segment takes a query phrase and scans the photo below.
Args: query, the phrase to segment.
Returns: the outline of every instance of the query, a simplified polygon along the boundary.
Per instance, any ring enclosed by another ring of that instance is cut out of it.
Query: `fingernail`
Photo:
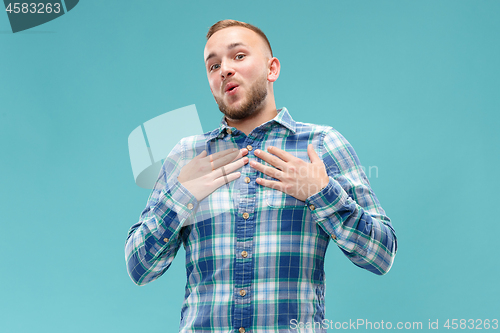
[[[255,151],[255,154],[259,154],[260,152],[259,148],[258,150],[257,148]]]

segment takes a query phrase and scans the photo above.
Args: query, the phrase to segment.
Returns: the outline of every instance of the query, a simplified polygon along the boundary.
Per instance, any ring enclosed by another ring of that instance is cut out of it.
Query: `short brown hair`
[[[263,38],[266,42],[268,46],[271,53],[271,57],[273,54],[271,46],[269,40],[268,40],[266,35],[264,34],[262,30],[255,26],[244,22],[228,19],[225,20],[222,20],[217,22],[210,27],[206,37],[207,40],[215,33],[220,30],[226,28],[235,26],[239,26],[244,27],[253,31]]]

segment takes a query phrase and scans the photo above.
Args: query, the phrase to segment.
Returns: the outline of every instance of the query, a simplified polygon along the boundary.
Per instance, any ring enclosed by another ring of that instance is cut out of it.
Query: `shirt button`
[[[169,240],[169,238],[164,238],[163,240],[166,244]]]
[[[192,203],[188,203],[187,208],[190,210],[192,210],[194,206],[193,205]]]
[[[227,128],[226,131],[228,134],[232,134],[232,130],[229,128]]]
[[[332,239],[334,239],[335,241],[336,237],[335,235],[334,235],[332,235]]]
[[[309,204],[309,208],[312,210],[315,210],[315,206],[312,204],[310,206]]]
[[[246,147],[248,151],[250,151],[254,148],[250,145],[246,145],[248,146]]]
[[[249,177],[245,177],[244,181],[246,182],[244,183],[248,183],[247,184],[251,182],[249,181],[251,181]]]
[[[244,214],[242,215],[244,219],[248,219],[249,218],[249,214],[245,212],[246,213],[242,213]]]
[[[241,327],[240,327],[238,331],[240,332],[238,333],[245,333],[245,328]]]
[[[246,291],[242,289],[242,291],[241,289],[239,293],[240,295],[240,296],[244,297],[246,295]]]
[[[247,251],[242,251],[241,254],[242,257],[245,258],[249,255],[248,254]]]

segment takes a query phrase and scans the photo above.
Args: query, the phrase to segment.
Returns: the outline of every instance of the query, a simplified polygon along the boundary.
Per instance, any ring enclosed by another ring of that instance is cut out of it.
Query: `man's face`
[[[242,27],[230,27],[217,31],[207,42],[204,53],[206,67],[209,84],[213,95],[219,107],[220,111],[224,113],[227,118],[235,120],[247,118],[263,108],[268,94],[268,65],[271,54],[263,39],[252,30]]]

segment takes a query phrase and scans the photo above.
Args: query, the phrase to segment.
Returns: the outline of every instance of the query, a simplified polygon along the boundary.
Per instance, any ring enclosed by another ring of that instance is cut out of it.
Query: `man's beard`
[[[254,114],[262,105],[267,96],[267,80],[263,80],[255,83],[251,88],[247,96],[246,102],[238,108],[231,108],[225,104],[222,98],[215,98],[220,110],[227,118],[235,120],[239,120],[244,119]]]

